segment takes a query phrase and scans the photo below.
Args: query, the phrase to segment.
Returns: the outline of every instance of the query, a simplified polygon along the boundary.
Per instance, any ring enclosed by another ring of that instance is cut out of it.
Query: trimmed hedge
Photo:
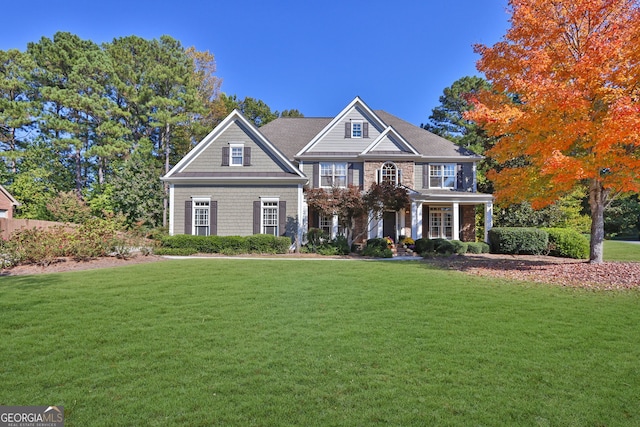
[[[489,253],[490,251],[490,247],[487,243],[483,242],[469,242],[468,244],[468,248],[467,253],[478,254],[485,253]]]
[[[244,237],[242,236],[204,236],[182,235],[166,236],[161,239],[161,252],[165,249],[187,249],[196,253],[219,253],[229,255],[233,255],[247,253],[280,254],[287,253],[291,244],[290,238],[282,236],[278,237],[270,235],[259,234]]]
[[[559,257],[579,259],[586,259],[589,255],[589,242],[583,235],[573,229],[555,228],[545,228],[544,230],[549,234],[549,255]]]
[[[529,254],[538,255],[546,253],[548,249],[549,236],[546,231],[535,228],[496,227],[489,230],[489,241],[492,253],[503,254]]]
[[[467,253],[489,253],[489,245],[482,242],[464,242],[456,240],[448,240],[440,238],[436,239],[419,239],[415,241],[416,252],[422,256],[429,254],[446,254],[450,255],[455,253],[460,255]]]

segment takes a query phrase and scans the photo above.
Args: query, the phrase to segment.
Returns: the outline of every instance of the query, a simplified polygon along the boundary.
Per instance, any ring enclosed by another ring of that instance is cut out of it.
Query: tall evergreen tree
[[[470,96],[484,90],[490,90],[490,84],[481,77],[473,76],[465,76],[455,81],[451,86],[444,89],[443,94],[439,99],[441,105],[434,107],[427,123],[420,126],[425,129],[454,142],[479,154],[483,154],[493,140],[487,136],[480,126],[464,117],[464,113],[471,110],[473,106],[468,100]]]
[[[5,160],[5,166],[14,176],[17,172],[16,161],[19,157],[29,133],[32,129],[39,109],[33,99],[32,86],[32,79],[35,65],[30,56],[15,49],[0,52],[0,154]]]

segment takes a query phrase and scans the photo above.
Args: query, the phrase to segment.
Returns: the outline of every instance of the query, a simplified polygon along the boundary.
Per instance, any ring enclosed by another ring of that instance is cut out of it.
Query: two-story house
[[[340,232],[337,218],[323,216],[308,209],[304,193],[305,184],[311,188],[356,185],[366,190],[375,182],[387,181],[407,187],[412,205],[398,212],[386,212],[381,219],[363,223],[368,225],[364,238],[409,236],[415,239],[424,237],[475,241],[475,207],[482,204],[485,214],[485,233],[491,228],[493,196],[476,192],[476,164],[481,157],[447,140],[380,110],[372,110],[357,97],[333,118],[279,118],[258,129],[236,110],[191,150],[163,179],[170,184],[170,234],[225,235],[276,234],[302,238],[310,227],[322,228],[333,237]]]

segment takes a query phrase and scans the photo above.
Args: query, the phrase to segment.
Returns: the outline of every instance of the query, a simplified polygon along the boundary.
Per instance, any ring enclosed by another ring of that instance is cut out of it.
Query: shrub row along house
[[[369,227],[361,238],[390,237],[395,240],[402,235],[414,238],[440,238],[469,241],[475,241],[475,207],[482,204],[485,214],[485,233],[491,228],[493,196],[476,192],[476,164],[482,157],[383,111],[370,109],[358,96],[334,118],[279,118],[258,129],[239,112],[234,111],[170,170],[162,179],[170,184],[170,234],[217,235],[239,235],[262,234],[287,235],[300,242],[310,227],[321,228],[333,237],[340,233],[337,217],[326,216],[310,210],[305,199],[304,186],[326,188],[354,185],[366,190],[374,183],[384,181],[403,186],[409,191],[411,205],[396,212],[384,212],[382,218],[361,222]]]

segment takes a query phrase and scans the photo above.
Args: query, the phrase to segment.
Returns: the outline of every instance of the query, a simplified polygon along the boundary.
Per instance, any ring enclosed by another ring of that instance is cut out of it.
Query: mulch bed
[[[611,290],[640,289],[640,263],[606,262],[599,264],[592,264],[586,261],[542,256],[479,254],[461,256],[425,258],[425,262],[446,269],[460,271],[474,275],[552,284],[571,287]]]

